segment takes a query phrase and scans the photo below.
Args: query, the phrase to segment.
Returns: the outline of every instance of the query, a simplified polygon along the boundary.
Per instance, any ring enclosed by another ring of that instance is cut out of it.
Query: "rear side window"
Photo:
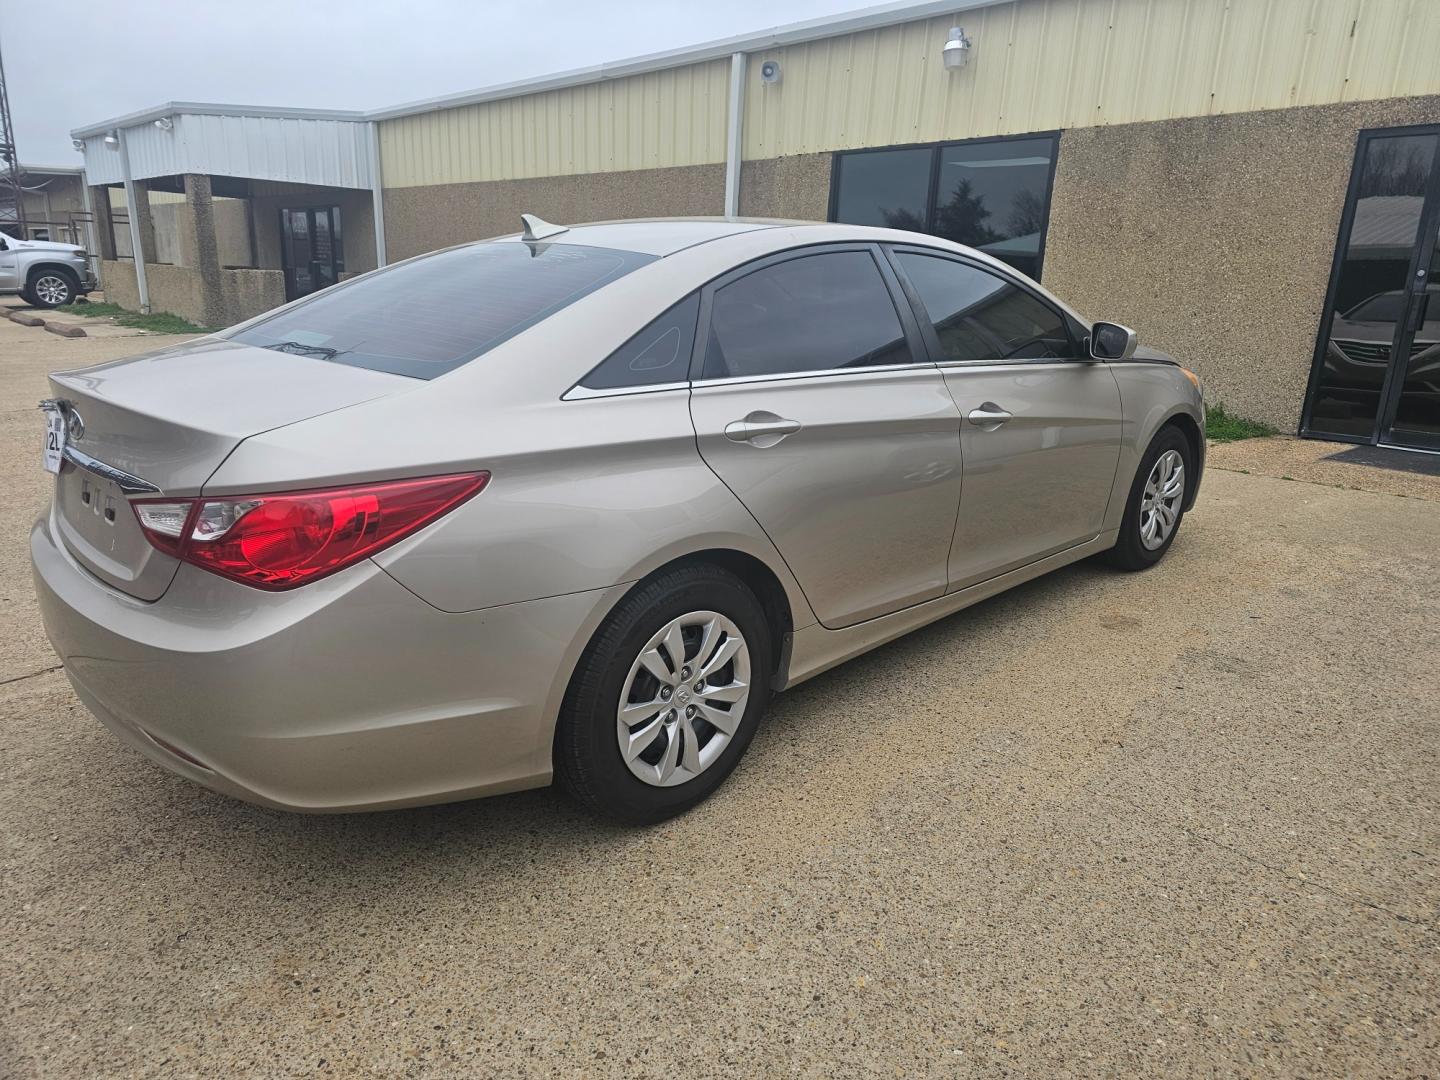
[[[908,345],[888,288],[870,252],[842,251],[803,256],[757,270],[715,291],[703,371],[704,378],[749,377],[913,362]]]
[[[1021,287],[985,270],[949,259],[903,252],[896,257],[921,298],[939,341],[945,361],[970,361],[1073,357],[1073,350],[1062,315]]]
[[[656,258],[633,252],[573,245],[496,242],[444,251],[324,292],[295,309],[287,310],[231,336],[235,341],[423,379],[433,378],[463,365],[583,297]]]
[[[580,381],[581,386],[594,390],[649,386],[687,381],[698,317],[699,297],[698,292],[675,304],[607,358]]]

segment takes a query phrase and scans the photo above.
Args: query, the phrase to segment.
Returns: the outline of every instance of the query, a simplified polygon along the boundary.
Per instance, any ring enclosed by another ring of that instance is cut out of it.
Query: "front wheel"
[[[750,743],[768,700],[773,656],[771,629],[758,598],[738,577],[718,567],[697,564],[665,571],[624,598],[597,632],[581,660],[563,704],[556,735],[555,768],[560,783],[581,803],[601,815],[634,824],[651,824],[684,811],[710,795],[732,771]]]
[[[1143,456],[1130,492],[1116,545],[1107,555],[1111,564],[1128,571],[1142,570],[1154,565],[1163,557],[1177,534],[1184,514],[1183,507],[1192,470],[1190,443],[1177,427],[1167,426],[1157,434]]]
[[[47,271],[39,272],[28,284],[27,293],[22,293],[22,297],[33,306],[41,308],[52,309],[73,302],[78,292],[77,284],[70,276],[60,271]]]

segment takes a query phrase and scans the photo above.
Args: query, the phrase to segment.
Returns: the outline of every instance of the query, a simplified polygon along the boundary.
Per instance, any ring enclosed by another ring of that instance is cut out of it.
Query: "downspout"
[[[371,121],[367,123],[368,134],[374,234],[377,268],[384,267],[387,263],[383,197],[383,187],[380,156],[378,123]]]
[[[128,224],[132,247],[132,260],[134,264],[139,302],[142,313],[150,314],[150,306],[143,248],[141,240],[136,189],[132,175],[125,127],[117,128],[122,170],[123,185],[126,195]]]
[[[724,210],[725,217],[735,217],[739,214],[745,87],[747,60],[745,52],[732,53],[729,85]]]

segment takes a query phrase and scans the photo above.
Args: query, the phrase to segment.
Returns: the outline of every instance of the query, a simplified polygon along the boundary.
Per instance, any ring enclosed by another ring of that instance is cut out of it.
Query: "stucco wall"
[[[283,272],[274,270],[221,270],[221,305],[210,310],[219,312],[221,326],[232,325],[285,303]],[[151,311],[175,314],[201,326],[207,322],[201,271],[189,267],[146,264],[146,275]],[[102,262],[105,300],[138,312],[140,304],[133,261],[128,260]]]
[[[1064,131],[1061,138],[1043,273],[1044,283],[1088,315],[1132,324],[1143,342],[1167,350],[1202,373],[1210,401],[1292,432],[1298,428],[1359,129],[1440,122],[1440,95]]]
[[[455,244],[520,231],[519,214],[526,211],[560,224],[621,218],[692,215],[717,215],[723,212],[724,165],[715,164],[633,171],[385,189],[385,217],[388,259],[394,261]]]
[[[827,219],[833,155],[828,153],[816,153],[742,162],[739,210],[742,216],[781,218],[823,221]]]

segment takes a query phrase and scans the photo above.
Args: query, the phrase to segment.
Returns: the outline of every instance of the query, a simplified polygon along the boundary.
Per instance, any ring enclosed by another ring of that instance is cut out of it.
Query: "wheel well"
[[[656,569],[645,580],[679,566],[705,564],[719,566],[740,578],[755,594],[760,601],[772,628],[772,674],[779,676],[788,646],[789,635],[793,628],[792,613],[784,587],[772,570],[756,557],[731,549],[711,549],[685,555]]]
[[[55,272],[62,274],[78,286],[79,282],[79,275],[71,268],[63,264],[55,264],[41,263],[33,266],[28,271],[26,280],[27,285],[35,280],[37,276],[46,271]]]

